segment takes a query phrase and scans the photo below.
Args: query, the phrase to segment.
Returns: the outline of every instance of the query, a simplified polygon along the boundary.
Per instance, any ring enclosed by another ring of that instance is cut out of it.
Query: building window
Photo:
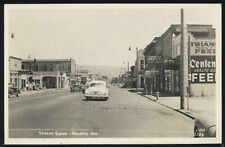
[[[140,60],[140,64],[141,70],[144,70],[144,60]]]
[[[38,67],[39,69],[38,65],[35,65],[35,71],[38,71],[39,70]]]
[[[22,65],[22,69],[25,69],[24,65]]]
[[[17,78],[15,78],[15,86],[17,86]]]
[[[50,71],[53,71],[53,64],[51,64],[50,67]]]

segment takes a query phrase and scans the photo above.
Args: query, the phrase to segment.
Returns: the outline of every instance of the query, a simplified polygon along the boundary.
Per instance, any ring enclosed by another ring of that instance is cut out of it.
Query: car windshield
[[[105,84],[103,83],[92,83],[91,82],[90,87],[102,86],[105,86]]]

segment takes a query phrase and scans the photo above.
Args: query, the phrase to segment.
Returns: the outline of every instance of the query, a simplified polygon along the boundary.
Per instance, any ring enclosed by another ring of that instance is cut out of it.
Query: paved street
[[[110,98],[106,101],[95,100],[87,101],[82,93],[72,93],[66,90],[52,91],[27,95],[22,95],[18,98],[9,98],[9,137],[41,137],[45,138],[52,137],[117,137],[192,137],[193,135],[194,121],[191,119],[177,112],[167,108],[141,96],[113,86],[110,90]]]

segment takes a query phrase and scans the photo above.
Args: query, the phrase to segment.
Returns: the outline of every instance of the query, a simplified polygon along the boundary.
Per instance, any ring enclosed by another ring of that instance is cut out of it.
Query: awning
[[[168,60],[168,61],[164,63],[164,66],[165,70],[178,70],[179,68],[179,66],[177,62],[175,61],[177,60]]]

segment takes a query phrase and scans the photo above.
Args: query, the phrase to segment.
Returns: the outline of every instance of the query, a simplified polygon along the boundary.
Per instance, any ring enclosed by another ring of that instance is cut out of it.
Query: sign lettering
[[[215,56],[191,56],[190,63],[191,75],[190,77],[191,83],[215,83],[216,64],[215,57]]]

